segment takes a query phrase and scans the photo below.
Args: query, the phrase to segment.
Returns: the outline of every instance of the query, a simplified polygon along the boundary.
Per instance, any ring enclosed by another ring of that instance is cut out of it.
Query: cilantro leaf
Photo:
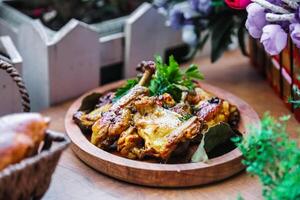
[[[193,80],[194,79],[202,80],[204,79],[204,75],[200,72],[197,65],[193,64],[185,71],[185,76]]]
[[[155,61],[156,59],[156,71],[150,83],[149,87],[151,96],[156,96],[161,95],[164,93],[169,93],[173,97],[175,101],[179,102],[181,100],[182,92],[186,90],[191,90],[195,88],[194,80],[203,80],[203,74],[201,73],[196,65],[191,65],[187,70],[181,70],[179,65],[176,61],[173,56],[169,56],[169,64],[163,64],[161,56],[156,56]]]
[[[123,96],[132,88],[136,85],[138,84],[138,79],[131,79],[127,80],[126,86],[125,84],[124,86],[120,88],[116,91],[114,101],[118,100],[119,99]]]
[[[179,102],[181,99],[183,91],[192,90],[195,88],[194,80],[203,80],[204,78],[203,74],[201,73],[196,65],[190,65],[190,67],[184,70],[181,70],[179,65],[175,60],[174,56],[170,56],[168,65],[163,62],[161,56],[156,56],[155,59],[156,67],[156,71],[147,87],[149,88],[151,96],[157,96],[161,95],[165,93],[169,93],[173,97],[175,101]],[[124,95],[132,88],[138,83],[138,79],[132,79],[127,81],[127,84],[121,88],[117,90],[115,99],[113,100],[117,100]]]

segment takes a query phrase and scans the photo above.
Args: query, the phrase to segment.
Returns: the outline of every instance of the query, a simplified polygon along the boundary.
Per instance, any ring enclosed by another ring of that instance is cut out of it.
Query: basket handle
[[[7,72],[13,80],[17,85],[20,94],[22,99],[22,103],[23,111],[26,112],[30,112],[30,102],[29,95],[22,78],[17,70],[12,64],[5,60],[1,57],[0,58],[0,69],[1,69]]]
[[[64,143],[69,144],[69,140],[66,136],[61,133],[56,132],[48,130],[47,129],[44,141],[44,144],[42,148],[42,151],[49,150],[51,147],[53,142],[66,142]]]

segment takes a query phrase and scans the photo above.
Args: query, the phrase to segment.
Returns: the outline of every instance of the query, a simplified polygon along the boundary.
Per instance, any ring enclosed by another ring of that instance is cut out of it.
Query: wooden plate
[[[104,93],[115,89],[121,86],[125,82],[122,81],[104,86],[91,91],[76,100],[68,110],[65,120],[66,131],[72,142],[71,146],[76,155],[84,162],[88,165],[97,170],[112,177],[128,182],[142,185],[160,187],[185,187],[205,184],[225,179],[239,172],[245,168],[241,163],[242,156],[239,150],[235,149],[219,157],[211,159],[208,164],[202,163],[166,164],[152,163],[132,160],[115,155],[100,149],[90,143],[72,119],[73,114],[78,110],[84,97],[92,92],[97,92]],[[201,87],[219,97],[227,100],[239,108],[241,115],[241,121],[239,125],[239,129],[241,133],[246,134],[246,126],[252,125],[257,126],[259,125],[259,118],[255,111],[244,101],[230,93],[221,89],[205,83],[201,83]]]

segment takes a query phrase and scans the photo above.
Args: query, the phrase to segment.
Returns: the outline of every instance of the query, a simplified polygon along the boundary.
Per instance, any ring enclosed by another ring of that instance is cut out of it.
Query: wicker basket
[[[48,189],[51,179],[52,174],[54,171],[63,150],[66,149],[69,144],[69,140],[64,134],[52,132],[49,131],[46,135],[42,151],[35,156],[25,159],[19,163],[14,165],[9,166],[0,172],[0,199],[14,200],[29,199],[40,199]],[[54,142],[58,143],[54,145],[51,144]]]
[[[47,190],[51,181],[51,177],[62,153],[68,146],[70,142],[66,135],[64,134],[51,131],[47,131],[45,138],[40,151],[37,155],[23,160],[19,163],[11,165],[0,172],[0,199],[14,200],[41,199]],[[14,80],[17,84],[22,98],[23,109],[26,113],[30,111],[29,97],[22,79],[15,68],[8,62],[0,59],[0,68],[6,71]]]

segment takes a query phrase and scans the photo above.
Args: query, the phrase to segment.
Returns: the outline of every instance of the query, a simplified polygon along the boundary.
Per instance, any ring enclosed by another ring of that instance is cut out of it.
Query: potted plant
[[[299,49],[300,45],[300,35],[299,6],[298,2],[287,0],[272,1],[270,0],[253,0],[251,4],[247,7],[248,16],[245,24],[248,31],[252,38],[251,40],[251,59],[255,64],[261,68],[268,78],[275,90],[293,112],[294,111],[298,120],[300,119],[300,114],[298,106],[292,106],[291,104],[299,103],[299,79],[298,81],[300,67],[299,63],[300,53]]]
[[[154,3],[160,12],[164,14],[167,18],[167,24],[175,29],[182,29],[182,38],[190,47],[190,52],[186,59],[188,59],[195,55],[198,49],[202,49],[205,44],[210,40],[211,48],[211,61],[214,62],[222,55],[224,51],[228,50],[237,38],[241,50],[246,56],[246,46],[244,41],[245,31],[244,25],[247,15],[246,11],[244,9],[250,1],[245,0],[240,3],[235,3],[235,1],[211,0],[156,0]],[[239,8],[234,10],[230,7]]]

